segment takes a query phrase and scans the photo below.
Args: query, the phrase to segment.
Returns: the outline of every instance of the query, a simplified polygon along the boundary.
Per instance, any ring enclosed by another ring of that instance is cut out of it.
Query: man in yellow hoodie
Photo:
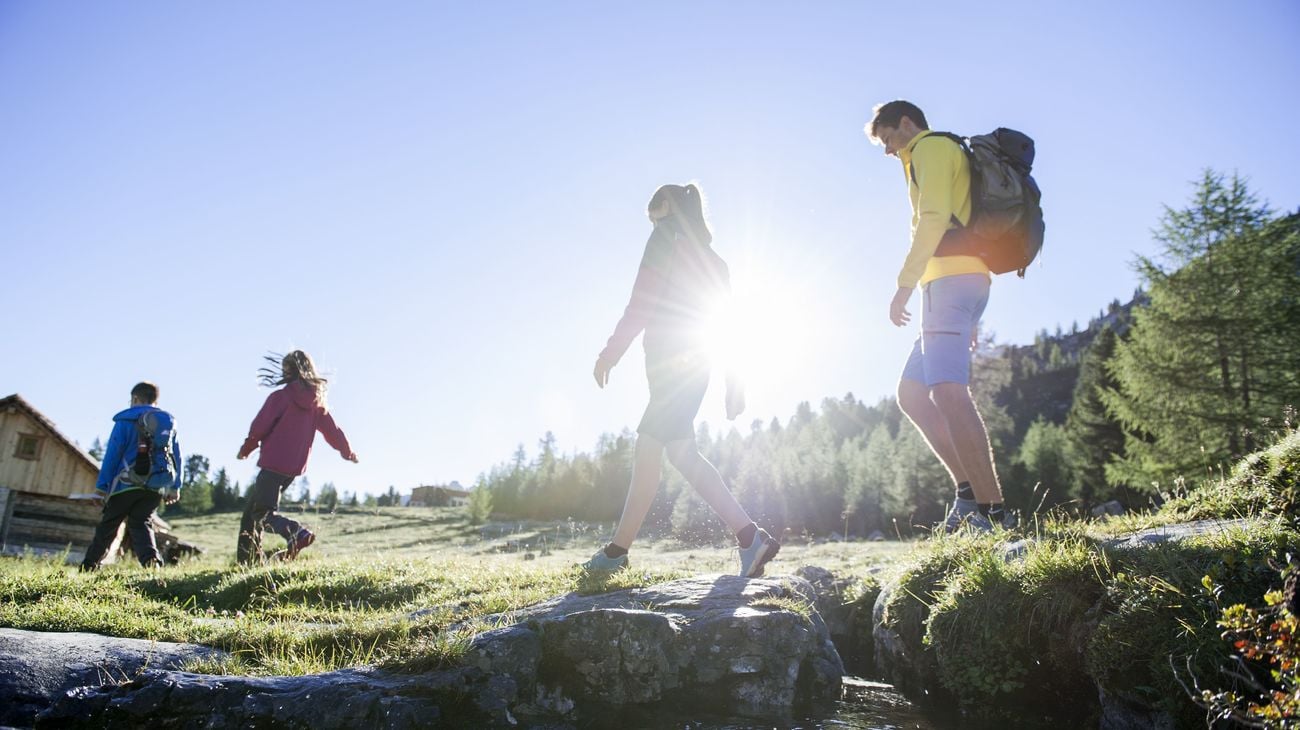
[[[865,131],[871,140],[901,161],[912,207],[911,243],[897,280],[898,288],[889,306],[889,320],[898,327],[906,325],[912,316],[907,306],[915,288],[921,286],[921,330],[902,373],[897,392],[899,407],[919,429],[956,484],[955,501],[944,522],[949,533],[965,524],[985,532],[1006,521],[1001,490],[993,463],[987,431],[969,390],[971,357],[980,318],[987,303],[991,277],[987,265],[979,256],[936,254],[945,236],[959,235],[971,218],[970,167],[964,150],[951,139],[931,132],[923,112],[910,102],[900,100],[878,105]]]

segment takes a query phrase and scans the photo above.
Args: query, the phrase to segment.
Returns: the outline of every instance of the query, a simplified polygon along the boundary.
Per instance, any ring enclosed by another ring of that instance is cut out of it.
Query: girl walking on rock
[[[720,299],[730,294],[728,266],[710,246],[713,238],[704,217],[701,192],[693,185],[666,185],[658,189],[647,205],[652,227],[627,308],[597,360],[593,374],[599,388],[608,384],[610,372],[642,330],[650,400],[638,427],[631,486],[613,540],[583,565],[588,572],[612,572],[628,566],[628,551],[648,513],[660,481],[663,453],[737,537],[740,550],[740,576],[759,577],[781,546],[774,538],[755,524],[728,489],[718,471],[697,449],[694,422],[709,384],[711,369],[705,342],[706,321]],[[727,377],[726,417],[733,421],[744,409],[743,386],[733,377]]]

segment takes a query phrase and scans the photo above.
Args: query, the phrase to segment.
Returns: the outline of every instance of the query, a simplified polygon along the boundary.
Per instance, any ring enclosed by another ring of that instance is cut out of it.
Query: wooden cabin
[[[100,464],[57,429],[54,423],[19,395],[15,394],[0,399],[0,552],[14,554],[29,551],[40,553],[68,552],[70,561],[81,562],[101,515],[101,506],[89,498],[93,494]],[[155,515],[156,542],[165,560],[174,560],[184,550],[165,522]],[[125,529],[123,525],[106,561],[117,558]]]
[[[457,481],[447,485],[424,485],[413,488],[408,506],[417,507],[441,507],[450,506],[457,507],[467,505],[473,490],[464,489]]]

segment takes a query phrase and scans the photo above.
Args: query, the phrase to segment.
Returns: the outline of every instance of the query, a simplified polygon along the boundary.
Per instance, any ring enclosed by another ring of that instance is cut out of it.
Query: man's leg
[[[931,449],[948,471],[955,485],[968,481],[967,472],[955,446],[948,422],[939,408],[931,398],[930,389],[921,381],[905,378],[900,380],[897,392],[900,409],[918,429]]]
[[[123,495],[119,494],[109,497],[104,504],[101,519],[96,528],[95,533],[81,565],[82,570],[96,570],[106,555],[120,528],[121,524],[128,514],[127,502],[122,499]]]
[[[161,493],[150,490],[137,490],[128,493],[132,498],[126,521],[134,552],[141,565],[148,567],[161,564],[157,550],[151,519],[161,501]]]
[[[990,444],[986,426],[978,411],[967,385],[963,383],[937,383],[932,390],[934,402],[947,425],[957,457],[967,470],[966,474],[978,502],[982,504],[1000,504],[1003,500],[999,481],[993,462]]]
[[[635,450],[633,469],[629,491],[621,517],[612,542],[617,547],[627,550],[635,539],[652,504],[660,482],[664,445],[655,438],[642,434],[638,434]]]
[[[992,510],[991,503],[996,501],[1000,507],[1001,498],[992,465],[986,428],[975,407],[968,388],[971,364],[973,336],[988,299],[989,277],[984,274],[967,274],[937,279],[924,287],[921,315],[921,334],[914,356],[919,349],[920,376],[911,379],[925,383],[928,392],[909,391],[912,410],[933,418],[926,433],[932,448],[945,463],[957,484],[957,492],[944,526],[951,532],[965,522],[986,530],[990,525],[985,518]],[[933,405],[933,411],[921,402],[922,398]]]

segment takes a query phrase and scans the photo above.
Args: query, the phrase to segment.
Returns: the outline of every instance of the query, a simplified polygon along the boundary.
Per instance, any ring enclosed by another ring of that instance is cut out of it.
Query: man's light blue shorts
[[[936,279],[923,286],[920,318],[921,330],[903,370],[902,378],[922,382],[928,387],[947,382],[969,384],[971,358],[971,339],[988,301],[990,278],[987,274],[975,273],[951,276]]]

